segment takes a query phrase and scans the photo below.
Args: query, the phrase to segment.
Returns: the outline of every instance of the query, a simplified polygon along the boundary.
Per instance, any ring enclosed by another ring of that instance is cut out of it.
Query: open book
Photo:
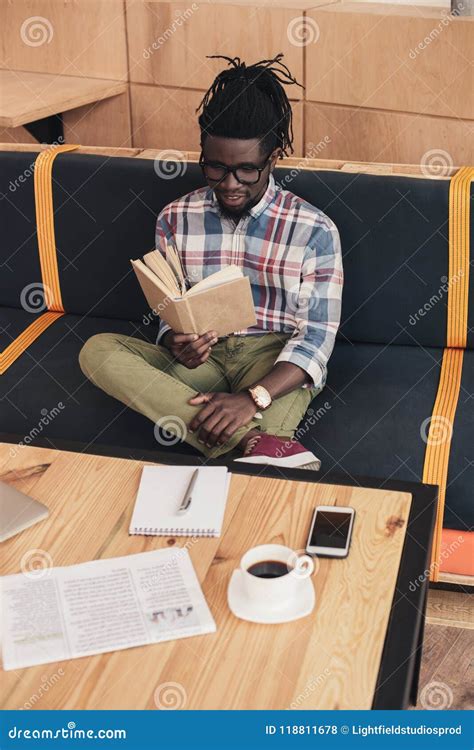
[[[160,251],[154,250],[144,255],[143,260],[130,260],[148,303],[155,313],[177,333],[196,333],[200,335],[211,330],[216,330],[219,337],[255,325],[256,319],[249,279],[243,275],[241,270],[235,265],[230,265],[203,279],[187,290],[184,273],[178,253],[171,245],[166,246],[166,260]]]

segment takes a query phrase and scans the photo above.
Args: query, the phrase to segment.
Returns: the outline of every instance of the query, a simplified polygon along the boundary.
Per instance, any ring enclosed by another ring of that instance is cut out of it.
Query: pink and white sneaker
[[[290,468],[297,468],[313,470],[319,470],[321,466],[321,462],[314,454],[293,438],[282,438],[268,434],[264,433],[253,437],[248,440],[243,457],[235,459],[235,461],[252,463],[257,464],[266,464]]]

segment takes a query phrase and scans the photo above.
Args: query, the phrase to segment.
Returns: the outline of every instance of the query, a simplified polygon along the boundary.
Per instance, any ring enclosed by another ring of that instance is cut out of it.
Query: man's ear
[[[282,149],[279,147],[272,152],[271,157],[270,172],[271,170],[272,172],[275,167],[277,161],[282,155]]]

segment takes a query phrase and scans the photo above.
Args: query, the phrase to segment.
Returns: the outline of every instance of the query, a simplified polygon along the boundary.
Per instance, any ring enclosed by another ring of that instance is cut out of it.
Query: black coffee
[[[260,561],[253,564],[247,569],[249,573],[257,577],[268,579],[281,577],[287,574],[291,568],[285,562],[270,560],[265,561]]]

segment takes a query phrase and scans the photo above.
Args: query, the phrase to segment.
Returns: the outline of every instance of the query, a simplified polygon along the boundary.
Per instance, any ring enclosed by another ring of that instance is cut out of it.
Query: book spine
[[[193,312],[192,307],[191,301],[183,297],[182,304],[186,312],[186,324],[190,326],[189,330],[184,332],[189,333],[195,333],[200,335],[206,331],[199,331],[197,325]]]

